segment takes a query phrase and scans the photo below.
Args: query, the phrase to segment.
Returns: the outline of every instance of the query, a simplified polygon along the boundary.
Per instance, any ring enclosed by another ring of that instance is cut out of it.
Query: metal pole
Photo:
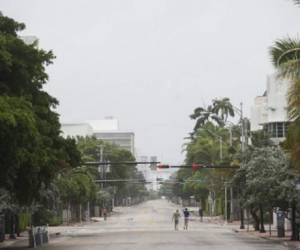
[[[223,156],[222,143],[222,137],[219,137],[220,145],[220,159],[222,162]]]
[[[100,145],[100,149],[99,162],[102,163],[103,163],[103,145]],[[98,166],[98,172],[99,170],[101,180],[103,180],[103,166],[104,168],[103,164],[99,165]],[[104,201],[102,199],[101,215],[102,217],[103,215]],[[104,184],[105,183],[101,182],[101,190],[103,190]]]
[[[240,105],[240,109],[241,125],[241,146],[242,154],[244,153],[245,149],[245,145],[244,126],[243,109],[243,104],[241,101]],[[240,225],[240,229],[244,229],[245,228],[244,223],[244,209],[242,208],[242,204],[240,204],[241,206],[240,211],[241,209],[240,214],[241,219],[240,217],[241,222]],[[243,162],[242,163],[243,165]]]
[[[227,219],[228,221],[227,214],[227,184],[225,181],[225,206],[224,210],[225,216],[224,214],[225,220],[225,224],[227,224]]]
[[[100,148],[100,161],[102,164],[103,160],[103,145],[101,145]],[[100,168],[101,174],[101,179],[103,179],[103,175],[104,175],[103,171],[104,165],[101,165],[101,170]],[[101,187],[103,190],[103,183],[101,183]]]
[[[230,125],[229,129],[230,133],[230,146],[232,146],[232,127]]]
[[[241,150],[243,153],[245,148],[244,145],[244,140],[245,142],[244,133],[244,125],[243,110],[243,103],[240,103],[241,108],[240,109],[241,128]]]
[[[230,187],[230,221],[233,221],[233,213],[234,215],[233,210],[233,189],[234,188]]]

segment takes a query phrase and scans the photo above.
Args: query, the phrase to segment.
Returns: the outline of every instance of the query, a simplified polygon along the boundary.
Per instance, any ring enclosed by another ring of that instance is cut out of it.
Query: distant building
[[[93,130],[91,126],[87,123],[71,123],[67,124],[62,124],[61,127],[62,136],[65,137],[72,137],[76,138],[78,136],[84,136],[82,137],[88,136],[92,136],[93,134]]]
[[[105,131],[101,132],[94,132],[93,134],[96,138],[112,144],[118,145],[120,148],[125,149],[129,151],[134,155],[134,134],[133,132],[129,132],[111,131]]]
[[[290,86],[290,81],[277,78],[276,74],[267,77],[267,84],[265,93],[261,96],[255,97],[254,105],[251,109],[251,131],[255,131],[263,129],[269,133],[271,137],[275,144],[277,144],[282,141],[283,141],[286,136],[287,129],[289,121],[288,122],[287,107],[287,96],[288,90]]]
[[[34,36],[20,36],[19,39],[20,37],[21,41],[22,39],[25,44],[30,45],[36,42],[37,44],[38,42],[38,38]]]
[[[135,140],[135,136],[133,132],[120,131],[119,128],[118,120],[111,117],[101,120],[95,120],[84,123],[62,124],[61,128],[63,137],[71,136],[69,137],[84,136],[94,136],[98,139],[100,139],[106,142],[117,145],[121,148],[130,151],[134,155],[135,150],[135,146],[134,142]]]

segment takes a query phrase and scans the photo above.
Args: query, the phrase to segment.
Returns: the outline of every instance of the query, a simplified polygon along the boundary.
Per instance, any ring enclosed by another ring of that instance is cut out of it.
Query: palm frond
[[[275,68],[279,69],[291,61],[295,63],[299,62],[300,56],[300,41],[297,39],[295,39],[288,37],[289,38],[277,40],[274,45],[270,48],[270,53],[272,62]]]
[[[199,107],[195,109],[193,114],[190,115],[191,120],[192,119],[197,119],[200,115],[201,117],[201,113],[205,112],[205,109],[201,107]]]
[[[295,120],[300,118],[300,78],[298,78],[294,80],[292,85],[289,90],[288,97],[288,107],[289,117],[291,120]]]
[[[293,0],[296,5],[300,5],[300,0]]]

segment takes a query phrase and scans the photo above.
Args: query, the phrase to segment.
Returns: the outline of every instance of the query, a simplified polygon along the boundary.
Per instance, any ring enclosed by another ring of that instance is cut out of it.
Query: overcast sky
[[[135,132],[137,153],[141,155],[157,155],[162,162],[179,163],[185,158],[181,151],[184,137],[192,130],[193,124],[189,117],[195,107],[209,104],[213,98],[228,96],[237,107],[241,101],[245,104],[245,111],[248,115],[254,97],[263,93],[267,75],[273,72],[268,50],[275,40],[288,36],[298,36],[300,17],[300,8],[295,7],[291,0],[63,0],[0,0],[0,7],[3,14],[25,23],[27,28],[23,35],[33,35],[38,37],[42,48],[52,49],[57,57],[53,65],[48,69],[50,80],[46,89],[61,101],[58,110],[62,122],[78,122],[110,116],[116,117],[120,122],[121,129]]]

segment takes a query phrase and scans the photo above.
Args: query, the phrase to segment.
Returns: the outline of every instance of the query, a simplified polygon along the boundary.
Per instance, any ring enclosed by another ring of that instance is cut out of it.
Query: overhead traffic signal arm
[[[157,167],[159,169],[166,169],[170,168],[170,166],[166,164],[158,164]]]
[[[196,163],[194,163],[190,165],[173,165],[161,164],[157,165],[157,168],[160,169],[178,168],[188,168],[194,170],[192,171],[197,171],[203,169],[203,168],[214,169],[238,169],[239,167],[240,166],[216,165],[207,165]]]
[[[139,165],[143,164],[145,165],[158,164],[161,162],[155,162],[139,161],[124,161],[120,162],[86,162],[82,163],[82,165],[89,166],[93,166],[106,165],[110,164],[111,165]]]

